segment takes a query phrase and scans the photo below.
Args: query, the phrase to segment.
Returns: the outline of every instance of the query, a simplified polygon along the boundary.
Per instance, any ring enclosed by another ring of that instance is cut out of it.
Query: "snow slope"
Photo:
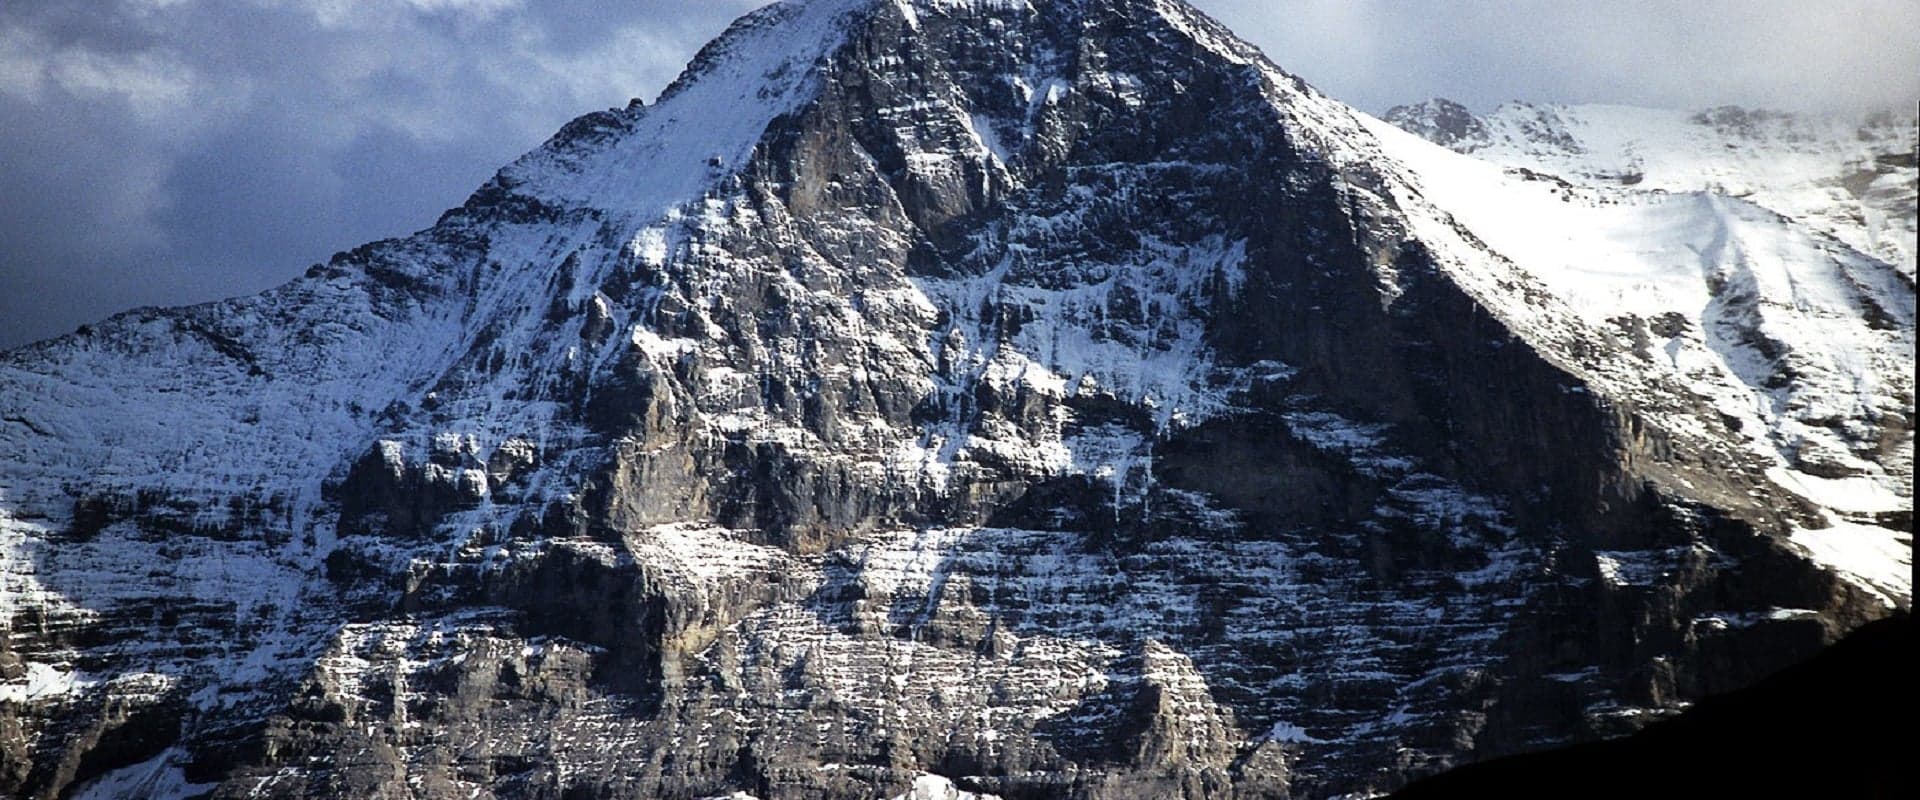
[[[1702,192],[1747,200],[1894,265],[1911,279],[1915,270],[1916,121],[1910,114],[1887,112],[1858,115],[1814,115],[1725,107],[1696,112],[1605,105],[1507,104],[1479,117],[1449,101],[1435,100],[1389,111],[1386,119],[1454,149],[1503,166],[1535,169],[1590,187],[1630,187],[1641,191]]]
[[[1914,322],[1912,254],[1881,233],[1913,227],[1912,210],[1868,226],[1846,224],[1839,209],[1852,208],[1831,179],[1843,165],[1870,162],[1887,145],[1838,122],[1752,114],[1739,117],[1753,125],[1730,134],[1699,121],[1717,117],[1623,108],[1506,106],[1457,138],[1437,135],[1415,110],[1396,109],[1396,123],[1451,143],[1443,148],[1385,121],[1368,119],[1368,127],[1423,197],[1563,303],[1587,330],[1619,332],[1633,339],[1644,374],[1705,400],[1732,428],[1780,486],[1825,508],[1826,525],[1912,509]],[[1849,539],[1837,533],[1819,535],[1809,555],[1898,598],[1911,598],[1911,580],[1899,566],[1910,561],[1911,535],[1873,528],[1856,536],[1862,556],[1841,556]],[[1912,169],[1892,169],[1876,181],[1882,187],[1912,182]],[[1631,397],[1642,389],[1616,385],[1618,396]]]

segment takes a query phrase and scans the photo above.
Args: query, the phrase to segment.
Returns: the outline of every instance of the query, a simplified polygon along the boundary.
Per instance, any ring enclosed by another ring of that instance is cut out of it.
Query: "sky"
[[[255,292],[283,283],[337,251],[425,227],[505,164],[581,113],[656,95],[698,48],[756,0],[0,0],[0,349],[43,338],[139,305],[175,305]],[[1687,108],[1729,104],[1831,112],[1911,107],[1920,94],[1920,3],[1912,0],[1330,0],[1194,0],[1199,5],[1326,93],[1377,114],[1396,104],[1443,95],[1484,111],[1504,101],[1595,102]]]

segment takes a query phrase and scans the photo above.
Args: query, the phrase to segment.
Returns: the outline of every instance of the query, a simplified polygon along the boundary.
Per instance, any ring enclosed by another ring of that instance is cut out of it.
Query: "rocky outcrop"
[[[1471,110],[1456,102],[1443,98],[1435,98],[1418,104],[1398,106],[1389,109],[1383,119],[1439,145],[1467,152],[1486,144],[1490,136],[1484,124]]]

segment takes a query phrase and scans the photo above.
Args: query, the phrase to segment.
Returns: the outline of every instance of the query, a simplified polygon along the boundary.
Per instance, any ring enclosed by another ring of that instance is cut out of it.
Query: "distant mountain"
[[[1728,106],[1693,113],[1617,106],[1507,104],[1480,118],[1453,101],[1438,99],[1390,110],[1385,119],[1433,142],[1501,165],[1545,172],[1595,190],[1627,186],[1641,191],[1706,192],[1746,200],[1896,266],[1911,280],[1915,271],[1916,122],[1913,116],[1882,112],[1857,116],[1797,114]]]
[[[807,0],[757,10],[709,45],[657,102],[582,116],[419,234],[352,249],[265,295],[190,308],[135,311],[0,358],[0,791],[32,798],[461,798],[1318,797],[1378,793],[1467,761],[1627,733],[1818,652],[1852,628],[1912,607],[1913,267],[1813,212],[1783,212],[1729,192],[1573,174],[1461,156],[1327,99],[1185,4],[1171,0]]]

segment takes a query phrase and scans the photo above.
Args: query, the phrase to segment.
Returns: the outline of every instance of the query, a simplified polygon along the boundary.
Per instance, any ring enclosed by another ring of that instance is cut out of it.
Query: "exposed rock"
[[[1487,143],[1489,135],[1485,125],[1470,110],[1456,102],[1442,98],[1435,98],[1424,102],[1409,106],[1396,106],[1388,110],[1383,119],[1440,145],[1468,152]]]

